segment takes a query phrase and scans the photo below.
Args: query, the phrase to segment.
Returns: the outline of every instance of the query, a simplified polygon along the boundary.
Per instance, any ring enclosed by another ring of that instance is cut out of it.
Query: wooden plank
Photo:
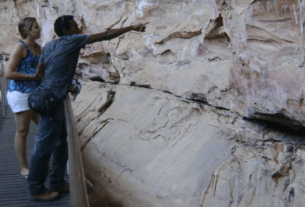
[[[70,188],[70,198],[72,207],[78,207],[80,206],[85,207],[89,207],[89,202],[86,188],[84,172],[79,142],[79,139],[77,131],[75,127],[75,120],[72,108],[70,99],[68,95],[65,101],[65,111],[67,130],[68,134],[69,150],[69,166]]]
[[[1,75],[1,100],[2,106],[1,104],[2,113],[2,117],[6,117],[6,113],[4,112],[6,112],[5,108],[6,104],[5,97],[6,91],[6,87],[4,86],[6,86],[5,82],[6,82],[4,77],[5,69],[5,56],[3,56],[3,58],[1,62],[2,69],[3,71]]]

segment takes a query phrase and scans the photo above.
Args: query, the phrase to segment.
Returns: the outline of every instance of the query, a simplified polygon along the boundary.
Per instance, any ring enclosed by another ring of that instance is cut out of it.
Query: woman
[[[5,79],[11,79],[8,89],[7,98],[8,103],[14,114],[16,129],[17,129],[14,142],[15,146],[15,152],[21,168],[21,175],[27,179],[29,173],[29,169],[26,157],[26,149],[27,137],[31,120],[35,122],[36,125],[38,125],[39,116],[31,110],[28,106],[27,100],[30,93],[33,92],[40,82],[36,74],[36,70],[41,52],[41,47],[35,42],[41,35],[41,29],[35,18],[28,17],[23,19],[19,22],[18,28],[22,38],[19,43],[16,44],[14,49],[10,56],[10,57],[5,74]]]

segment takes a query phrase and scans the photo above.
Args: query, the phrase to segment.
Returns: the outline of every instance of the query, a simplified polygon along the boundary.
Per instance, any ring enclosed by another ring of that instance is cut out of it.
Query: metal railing
[[[65,106],[65,113],[68,136],[69,160],[69,169],[70,189],[70,193],[71,207],[89,207],[89,203],[87,191],[82,160],[80,148],[78,132],[76,130],[75,124],[75,120],[70,99],[68,94],[64,104]]]

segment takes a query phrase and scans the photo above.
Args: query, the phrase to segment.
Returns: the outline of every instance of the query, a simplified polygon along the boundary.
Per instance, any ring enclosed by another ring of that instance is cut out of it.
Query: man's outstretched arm
[[[138,24],[136,25],[135,25],[118,29],[114,29],[110,30],[100,33],[94,34],[89,36],[89,38],[87,42],[87,44],[91,44],[97,42],[105,40],[108,40],[113,39],[120,36],[121,35],[125,33],[133,30],[136,31],[145,32],[145,30],[146,26],[143,24]]]

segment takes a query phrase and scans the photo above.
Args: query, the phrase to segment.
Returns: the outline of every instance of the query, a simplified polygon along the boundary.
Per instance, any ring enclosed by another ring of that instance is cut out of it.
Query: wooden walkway
[[[18,161],[15,156],[14,147],[15,125],[14,118],[9,106],[6,106],[6,117],[3,118],[0,111],[0,174],[0,207],[32,207],[51,206],[70,207],[70,198],[69,194],[63,194],[58,200],[50,202],[38,202],[30,201],[28,193],[27,185],[27,181],[21,177]],[[27,151],[28,161],[30,164],[30,157],[34,143],[35,136],[38,130],[37,126],[32,122],[30,127],[30,131],[28,137],[28,144]],[[48,187],[48,179],[45,186]]]

